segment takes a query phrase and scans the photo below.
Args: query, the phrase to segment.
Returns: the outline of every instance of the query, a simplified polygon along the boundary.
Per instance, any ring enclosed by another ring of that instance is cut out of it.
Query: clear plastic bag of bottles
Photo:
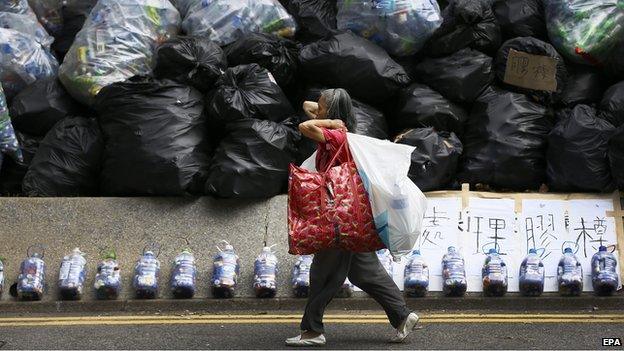
[[[121,278],[119,265],[116,259],[117,257],[114,252],[110,251],[105,255],[103,260],[98,264],[97,269],[94,286],[96,293],[96,298],[102,300],[112,300],[117,298],[121,290]]]
[[[413,55],[423,47],[425,43],[442,22],[441,12],[437,1],[433,0],[338,0],[337,29],[350,30],[356,34],[365,38],[384,48],[390,54],[394,56],[406,56]]]
[[[6,100],[2,86],[0,83],[0,159],[0,164],[1,166],[2,154],[7,154],[14,158],[19,163],[23,162],[23,156],[15,133],[13,128],[9,114]]]
[[[0,28],[12,29],[24,34],[34,37],[39,44],[46,49],[49,50],[51,45],[54,40],[34,17],[22,14],[17,14],[6,12],[0,12]]]
[[[84,257],[84,253],[81,252],[79,248],[75,248],[70,255],[65,256],[62,261],[59,272],[58,285],[61,298],[67,300],[77,300],[81,298],[84,290],[84,285],[86,277],[86,260]]]
[[[62,7],[65,1],[61,0],[30,0],[29,3],[33,11],[36,15],[39,21],[46,29],[51,34],[55,35],[61,31],[63,24]]]
[[[20,14],[25,14],[30,16],[35,17],[35,15],[27,0],[4,0],[0,2],[0,12],[6,12]]]
[[[621,0],[547,0],[545,13],[548,32],[551,41],[558,51],[565,54],[568,58],[579,63],[598,65],[606,64],[614,56],[616,47],[624,45],[624,7]],[[619,58],[618,62],[622,65],[623,59]]]
[[[234,42],[243,34],[251,32],[257,32],[273,34],[279,36],[289,38],[294,36],[296,29],[295,21],[291,16],[277,0],[191,0],[188,5],[188,11],[181,28],[189,35],[198,36],[207,36],[221,45],[225,45]]]
[[[12,29],[0,28],[0,81],[2,84],[6,95],[9,101],[13,97],[29,84],[41,79],[48,79],[52,78],[56,75],[58,68],[58,63],[53,55],[38,43],[34,36]]]
[[[179,13],[168,0],[100,0],[92,10],[83,27],[76,37],[75,41],[66,56],[59,72],[59,78],[73,97],[84,104],[91,105],[94,97],[102,88],[112,83],[122,81],[132,76],[150,74],[153,67],[156,47],[178,33],[180,21]]]

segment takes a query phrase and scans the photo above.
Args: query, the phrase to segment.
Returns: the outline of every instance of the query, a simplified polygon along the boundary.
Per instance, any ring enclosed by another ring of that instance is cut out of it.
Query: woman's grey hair
[[[352,101],[347,91],[341,88],[329,89],[321,91],[321,97],[323,97],[327,106],[327,119],[338,119],[342,120],[349,131],[353,131],[356,123],[353,108]]]

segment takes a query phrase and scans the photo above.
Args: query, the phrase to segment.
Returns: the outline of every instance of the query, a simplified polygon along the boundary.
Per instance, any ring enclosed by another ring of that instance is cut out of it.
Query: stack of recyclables
[[[68,0],[30,0],[29,3],[40,22],[51,34],[55,35],[60,32],[61,32],[63,24],[62,8]]]
[[[0,3],[0,12],[6,12],[18,14],[24,14],[32,17],[36,17],[27,0],[2,0]]]
[[[35,38],[35,41],[45,49],[49,50],[51,45],[54,40],[37,20],[35,17],[24,14],[18,14],[7,12],[0,12],[0,28],[11,29],[15,30],[21,33],[29,35]]]
[[[558,50],[572,60],[580,63],[601,65],[614,58],[616,47],[624,45],[624,7],[621,0],[546,0],[546,18],[548,33],[552,43]],[[621,56],[617,61],[622,62]]]
[[[79,32],[60,69],[59,78],[72,96],[84,104],[91,105],[94,97],[103,87],[126,79],[135,75],[145,75],[152,72],[155,49],[162,43],[178,33],[180,21],[179,13],[168,0],[100,0],[91,12],[81,31]]]
[[[13,157],[18,162],[23,162],[23,158],[21,150],[18,145],[18,141],[11,122],[2,86],[0,83],[0,156],[0,166],[2,163],[3,155],[7,154]]]
[[[188,10],[181,27],[188,35],[201,36],[207,36],[221,45],[225,45],[234,42],[244,34],[252,32],[266,33],[288,38],[293,37],[296,30],[295,21],[277,0],[188,0],[185,5]]]
[[[405,56],[412,55],[421,49],[433,33],[442,24],[442,19],[439,6],[435,0],[338,0],[337,29],[350,30],[356,34],[369,40],[384,48],[390,54],[396,56]]]

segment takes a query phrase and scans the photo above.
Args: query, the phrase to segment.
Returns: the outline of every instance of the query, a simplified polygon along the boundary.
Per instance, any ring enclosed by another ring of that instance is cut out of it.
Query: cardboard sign
[[[536,90],[541,90],[553,92],[557,89],[556,73],[557,59],[551,57],[531,54],[510,49],[509,51],[504,79],[505,83],[516,86]]]

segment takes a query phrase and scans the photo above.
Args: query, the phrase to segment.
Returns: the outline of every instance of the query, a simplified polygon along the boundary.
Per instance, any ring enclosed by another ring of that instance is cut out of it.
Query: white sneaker
[[[395,336],[391,338],[390,342],[397,343],[402,343],[407,337],[411,332],[411,331],[415,329],[419,318],[416,313],[412,312],[408,316],[402,324],[397,328],[397,332]]]
[[[316,337],[310,338],[302,339],[301,335],[294,337],[286,339],[285,344],[288,346],[302,347],[303,346],[324,346],[326,343],[326,337],[322,334]]]

